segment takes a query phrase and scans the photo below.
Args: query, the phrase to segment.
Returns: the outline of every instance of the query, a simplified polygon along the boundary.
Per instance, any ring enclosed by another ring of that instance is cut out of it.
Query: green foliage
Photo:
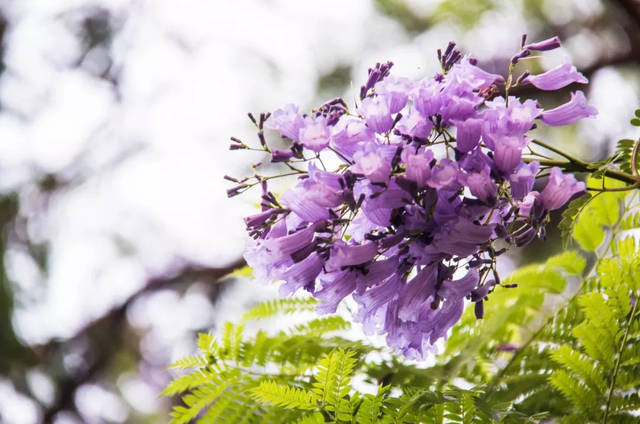
[[[290,314],[300,312],[305,310],[312,311],[318,303],[314,298],[284,298],[282,299],[276,299],[259,304],[245,313],[242,320],[244,322],[252,320],[263,319],[273,317],[279,314]]]
[[[520,269],[506,279],[504,284],[518,284],[517,288],[497,287],[485,304],[485,320],[476,320],[473,310],[467,309],[459,323],[454,327],[453,332],[447,343],[442,365],[445,375],[459,375],[475,383],[480,384],[491,379],[491,363],[510,354],[504,351],[527,342],[527,338],[538,331],[541,323],[555,315],[560,310],[560,305],[545,304],[545,299],[552,295],[558,295],[565,290],[568,277],[578,278],[585,266],[585,261],[575,252],[569,251],[549,259],[546,264],[526,266]]]
[[[226,324],[219,339],[210,334],[201,334],[197,344],[202,354],[182,359],[171,366],[178,369],[193,368],[188,374],[176,377],[162,393],[168,396],[182,394],[182,405],[175,406],[171,415],[173,424],[194,421],[200,423],[236,422],[257,423],[377,423],[442,422],[479,423],[490,422],[495,410],[482,400],[477,390],[464,390],[448,384],[428,387],[406,386],[395,396],[390,395],[391,386],[382,384],[373,376],[382,370],[382,363],[367,360],[368,354],[380,350],[361,342],[348,340],[337,336],[329,337],[329,333],[347,328],[349,324],[341,317],[331,316],[309,321],[271,335],[261,330],[254,336],[247,336],[242,326]],[[290,299],[283,302],[272,302],[256,307],[250,315],[260,318],[282,311],[291,313],[296,304],[300,313],[307,310],[308,302]],[[378,387],[375,393],[360,392],[354,389],[352,379],[356,374],[369,383],[375,383]],[[421,371],[410,365],[395,363],[400,375],[419,375]]]
[[[566,230],[587,254],[588,260],[576,251],[566,251],[543,262],[519,268],[496,287],[485,304],[485,318],[479,321],[468,307],[432,366],[410,363],[392,352],[363,341],[351,340],[338,335],[351,324],[340,316],[313,317],[314,299],[282,299],[260,304],[243,316],[242,325],[225,324],[219,335],[201,334],[197,343],[201,354],[181,359],[171,367],[190,372],[175,377],[162,394],[169,396],[181,395],[181,404],[172,411],[172,423],[362,423],[531,423],[544,421],[570,423],[608,422],[613,423],[637,422],[640,409],[640,307],[640,259],[638,242],[626,235],[639,229],[638,192],[605,192],[572,204],[564,216]],[[277,331],[246,332],[244,326],[263,319],[286,314],[290,327]],[[613,183],[590,178],[589,186]]]
[[[285,385],[281,385],[272,380],[263,381],[256,387],[251,390],[252,395],[261,402],[268,403],[288,409],[299,409],[306,410],[316,408],[316,401],[313,393],[302,389]]]
[[[633,149],[640,140],[622,139],[617,142],[616,150],[612,157],[614,163],[615,163],[619,166],[621,170],[627,173],[632,173]],[[630,123],[635,126],[640,126],[640,109],[636,109],[634,116],[631,120]],[[637,154],[635,158],[636,164],[636,169],[640,169],[640,158]]]
[[[632,154],[635,143],[636,145],[636,140],[628,139],[622,139],[617,142],[616,151],[613,157],[613,162],[617,164],[623,172],[631,173],[631,166]],[[636,159],[636,166],[640,165],[637,157]]]
[[[614,226],[618,224],[624,209],[621,204],[627,193],[623,192],[597,192],[581,209],[579,213],[580,219],[576,220],[573,226],[572,236],[583,250],[595,252],[601,246],[605,239],[606,234],[611,232]],[[601,187],[616,188],[624,186],[624,184],[605,178],[601,179],[587,178],[587,185],[591,187]]]
[[[639,360],[636,340],[629,336],[638,326],[638,309],[632,301],[640,295],[640,262],[637,255],[636,243],[630,256],[622,255],[605,259],[600,264],[595,283],[597,289],[584,293],[576,298],[584,319],[572,328],[571,335],[574,340],[570,340],[551,351],[551,358],[562,367],[549,377],[551,382],[573,405],[569,416],[577,420],[600,421],[605,413],[610,415],[611,422],[629,421],[634,417],[628,413],[639,408],[637,389],[640,379],[636,365]],[[621,242],[625,244],[632,243],[629,239]],[[624,246],[618,246],[618,250],[626,250]],[[635,393],[628,392],[635,389]]]
[[[317,365],[316,381],[312,383],[312,390],[322,406],[326,407],[327,410],[335,413],[338,418],[346,420],[352,415],[352,409],[348,398],[351,388],[351,378],[357,361],[354,358],[354,352],[348,351],[338,350],[330,353],[321,359]]]
[[[573,233],[576,220],[576,218],[587,204],[593,198],[590,193],[586,193],[586,194],[570,202],[562,214],[562,218],[558,226],[561,233],[562,244],[563,248],[567,248],[569,242]]]
[[[376,395],[369,394],[365,394],[362,396],[362,400],[359,406],[355,417],[355,421],[360,424],[374,424],[378,422],[383,413],[383,406],[390,390],[390,386],[379,385]]]
[[[630,120],[631,125],[636,126],[640,126],[640,109],[639,109],[635,111],[635,117]]]

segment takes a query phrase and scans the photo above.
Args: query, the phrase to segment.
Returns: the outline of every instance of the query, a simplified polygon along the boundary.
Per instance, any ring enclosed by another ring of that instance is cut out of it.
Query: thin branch
[[[565,158],[570,162],[582,165],[586,165],[586,162],[574,157],[571,155],[540,140],[535,139],[530,141],[540,146],[561,156]]]
[[[603,192],[623,192],[633,190],[639,187],[640,187],[640,183],[636,183],[629,186],[623,187],[608,188],[586,187],[586,190],[590,191]]]
[[[616,361],[611,379],[611,384],[607,399],[606,408],[603,417],[603,424],[606,424],[608,417],[615,387],[617,376],[618,374],[622,356],[623,356],[623,351],[628,339],[629,333],[631,327],[637,311],[638,305],[640,302],[637,298],[635,302],[631,312],[625,332],[620,346],[618,350],[617,355]]]
[[[539,162],[541,166],[554,167],[558,167],[569,172],[578,172],[591,173],[597,171],[601,171],[604,175],[613,179],[633,185],[640,184],[640,178],[624,172],[610,169],[601,169],[596,165],[581,161],[576,162],[559,160],[541,160],[525,159],[526,163],[534,161]]]

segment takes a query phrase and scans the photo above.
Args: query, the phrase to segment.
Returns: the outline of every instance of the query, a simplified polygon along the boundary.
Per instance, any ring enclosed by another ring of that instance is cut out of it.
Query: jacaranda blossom
[[[583,118],[594,116],[598,113],[595,107],[588,105],[585,97],[583,91],[578,91],[571,94],[571,100],[564,104],[541,114],[540,119],[546,124],[552,126],[559,126],[572,124]]]
[[[254,120],[263,150],[270,155],[271,162],[287,167],[283,174],[266,177],[258,174],[243,179],[227,178],[239,184],[228,191],[231,197],[255,185],[262,186],[261,211],[244,219],[251,238],[244,256],[258,278],[270,281],[282,281],[281,292],[284,296],[304,289],[320,300],[319,313],[334,313],[340,302],[351,295],[358,308],[354,316],[368,333],[385,334],[389,345],[411,358],[420,358],[434,350],[433,346],[460,318],[466,304],[473,301],[476,318],[484,317],[483,301],[502,284],[496,272],[496,258],[506,250],[495,246],[522,246],[543,235],[549,213],[585,191],[585,184],[555,168],[544,167],[530,155],[531,131],[537,124],[566,125],[597,113],[580,91],[573,94],[570,102],[545,111],[536,100],[497,96],[499,84],[516,80],[482,70],[475,59],[464,57],[451,42],[444,52],[438,51],[443,73],[416,81],[390,75],[391,62],[375,64],[360,91],[360,101],[351,109],[343,99],[334,99],[305,114],[292,104]],[[548,91],[576,82],[588,82],[571,64],[565,64],[539,75],[523,74],[520,81]],[[560,46],[557,37],[537,43],[524,44],[513,63],[535,51],[546,51]],[[270,179],[286,175],[298,176],[289,189],[276,196],[267,187]],[[272,149],[265,141],[263,128],[277,131],[286,141]],[[533,191],[535,180],[542,171],[549,177],[541,192]],[[234,138],[233,150],[248,148],[245,144]]]
[[[542,90],[556,90],[573,83],[579,83],[584,84],[588,83],[587,78],[581,73],[577,71],[576,67],[568,63],[564,63],[544,73],[536,75],[530,75],[522,79],[522,83],[529,83]]]

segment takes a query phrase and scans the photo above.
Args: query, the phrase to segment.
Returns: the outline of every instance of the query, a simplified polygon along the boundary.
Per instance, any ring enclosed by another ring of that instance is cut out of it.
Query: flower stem
[[[542,166],[557,167],[569,172],[582,172],[591,173],[600,170],[600,169],[597,165],[581,161],[576,162],[572,161],[554,160],[545,160],[525,159],[525,162],[529,162],[538,161]],[[609,169],[601,170],[603,175],[619,181],[634,185],[634,188],[640,185],[640,178],[636,176],[620,171]]]
[[[539,160],[540,164],[544,166],[556,166],[561,168],[566,171],[575,172],[586,172],[590,173],[601,170],[605,176],[633,185],[622,189],[605,189],[605,191],[623,191],[639,187],[640,185],[640,178],[637,174],[637,170],[634,165],[638,154],[638,146],[640,146],[640,140],[635,144],[632,156],[632,174],[610,169],[601,169],[598,165],[587,162],[573,156],[561,150],[539,140],[534,139],[532,142],[565,158],[567,161],[550,159],[551,160]]]
[[[532,142],[567,159],[570,162],[578,164],[587,165],[587,163],[579,159],[572,156],[567,153],[539,140],[535,139],[530,142]]]

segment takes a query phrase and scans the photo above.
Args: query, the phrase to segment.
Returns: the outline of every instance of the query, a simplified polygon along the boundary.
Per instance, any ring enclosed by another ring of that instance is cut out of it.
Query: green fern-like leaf
[[[242,322],[269,318],[279,314],[290,314],[314,310],[318,302],[315,298],[290,298],[276,299],[258,304],[243,315]]]
[[[611,410],[614,414],[624,412],[637,412],[640,408],[640,396],[638,392],[634,392],[615,397],[612,401]]]
[[[190,368],[206,366],[209,362],[208,358],[203,355],[194,355],[182,358],[175,362],[171,364],[168,368],[175,369],[188,369]]]
[[[566,370],[588,385],[591,390],[598,395],[603,396],[607,388],[606,379],[602,368],[588,356],[584,355],[567,345],[564,345],[551,352],[552,359],[558,363]]]
[[[449,400],[455,401],[455,398],[444,394],[439,391],[428,389],[419,389],[405,388],[403,394],[398,398],[394,399],[390,399],[385,409],[386,413],[393,418],[394,422],[402,423],[407,422],[419,421],[423,419],[428,419],[428,416],[436,412],[440,415],[444,415],[444,403]],[[434,411],[431,410],[437,405],[441,405],[442,409]]]
[[[357,361],[354,359],[355,353],[350,351],[346,351],[339,349],[328,354],[320,360],[317,366],[317,371],[313,385],[313,390],[322,406],[326,405],[329,410],[336,410],[342,406],[341,399],[345,398],[349,393],[351,389],[350,383],[352,374]]]
[[[591,417],[597,417],[599,410],[598,405],[601,405],[601,399],[596,396],[584,383],[574,378],[564,370],[557,370],[550,376],[550,382],[573,404],[578,407],[578,411],[582,412],[584,416]]]
[[[295,424],[324,424],[325,422],[324,416],[319,412],[312,412],[311,414],[305,415],[296,421],[295,420]]]
[[[170,424],[185,424],[192,420],[202,411],[216,400],[237,381],[239,374],[238,370],[231,370],[225,377],[219,376],[214,377],[204,384],[199,386],[181,398],[185,406],[175,406],[171,414],[172,419]]]
[[[617,164],[623,172],[631,173],[631,169],[632,153],[636,141],[631,139],[622,139],[617,142],[615,154],[613,156],[613,162]],[[635,167],[640,168],[640,161],[637,162]]]
[[[296,409],[309,410],[317,408],[316,398],[312,392],[300,388],[279,384],[272,380],[263,381],[256,387],[250,390],[252,395],[258,401],[282,407],[286,409]]]
[[[618,324],[611,310],[607,307],[604,297],[599,293],[592,292],[581,296],[579,299],[579,303],[583,312],[587,314],[586,320],[574,328],[572,332],[584,348],[586,352],[590,357],[599,361],[606,365],[608,369],[612,369],[616,352]]]
[[[379,385],[376,395],[366,394],[363,398],[361,403],[359,406],[355,417],[358,424],[377,424],[383,411],[383,405],[390,389],[390,386]]]
[[[241,359],[243,352],[242,334],[243,330],[243,326],[236,326],[229,322],[226,322],[224,328],[222,339],[222,346],[218,349],[218,353],[226,360],[238,361]]]
[[[216,376],[208,369],[197,369],[191,373],[177,378],[170,382],[170,383],[161,394],[164,396],[170,396],[182,393],[186,391],[204,384],[214,378]]]
[[[198,337],[198,348],[203,354],[208,355],[216,355],[218,351],[218,347],[217,342],[214,335],[209,333],[200,333]]]
[[[298,325],[291,330],[290,333],[299,335],[314,336],[318,336],[337,331],[341,331],[348,330],[352,325],[342,317],[336,315],[334,316],[329,316],[317,318],[303,324]]]

